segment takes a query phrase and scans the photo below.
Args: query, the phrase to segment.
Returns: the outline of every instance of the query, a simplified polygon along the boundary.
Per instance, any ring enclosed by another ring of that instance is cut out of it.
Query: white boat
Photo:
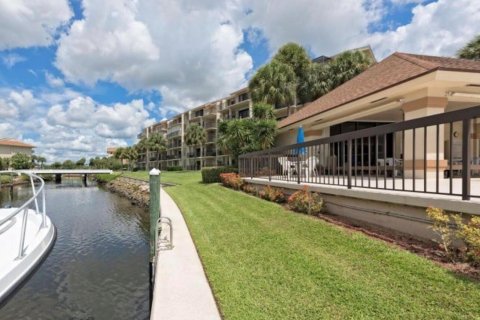
[[[33,192],[33,196],[20,206],[12,208],[0,208],[0,301],[4,300],[10,292],[16,288],[35,268],[49,252],[55,240],[55,227],[49,218],[46,214],[45,191],[45,184],[42,178],[30,172],[14,171],[0,171],[0,175],[5,174],[12,174],[25,175],[29,177],[31,187]]]

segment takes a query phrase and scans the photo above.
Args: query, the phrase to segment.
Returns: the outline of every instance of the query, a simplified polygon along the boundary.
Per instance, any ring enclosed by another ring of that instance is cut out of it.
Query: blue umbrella
[[[302,126],[301,125],[298,129],[297,134],[297,143],[303,143],[305,139],[304,138],[304,130]],[[302,147],[297,150],[298,154],[305,154],[305,150],[306,151],[304,147]]]

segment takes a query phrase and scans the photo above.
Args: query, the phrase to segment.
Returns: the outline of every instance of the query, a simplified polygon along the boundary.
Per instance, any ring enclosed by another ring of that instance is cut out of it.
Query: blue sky
[[[29,141],[37,146],[36,153],[46,155],[50,161],[105,154],[106,146],[132,144],[142,127],[207,101],[225,96],[243,86],[258,67],[265,63],[283,43],[293,41],[304,45],[312,56],[329,55],[357,46],[371,45],[379,60],[396,51],[452,56],[467,41],[480,32],[478,21],[480,6],[477,0],[446,1],[396,0],[333,1],[325,0],[273,1],[233,0],[224,2],[187,0],[183,1],[154,0],[124,1],[62,0],[56,1],[42,0],[32,3],[26,0],[0,1],[0,109],[0,136],[9,136]]]

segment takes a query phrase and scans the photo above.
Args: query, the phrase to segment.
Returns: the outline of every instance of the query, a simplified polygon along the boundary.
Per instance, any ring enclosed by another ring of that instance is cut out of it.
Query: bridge
[[[55,175],[55,182],[60,183],[62,175],[79,175],[83,176],[83,181],[85,185],[89,174],[112,174],[113,172],[112,170],[104,169],[32,169],[30,170],[22,170],[22,172],[37,174],[48,174]]]

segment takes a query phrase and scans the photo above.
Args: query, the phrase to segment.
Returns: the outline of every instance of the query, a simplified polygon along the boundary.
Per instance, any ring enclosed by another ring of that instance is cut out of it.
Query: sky
[[[347,49],[370,45],[379,61],[396,51],[423,54],[450,56],[480,32],[480,0],[470,0],[241,0],[0,0],[0,137],[12,137],[34,144],[36,154],[45,156],[50,161],[75,160],[105,155],[107,146],[125,146],[135,143],[137,134],[146,126],[208,101],[223,97],[245,86],[258,67],[267,62],[280,46],[288,42],[295,42],[304,46],[313,58],[320,55],[332,55]]]

